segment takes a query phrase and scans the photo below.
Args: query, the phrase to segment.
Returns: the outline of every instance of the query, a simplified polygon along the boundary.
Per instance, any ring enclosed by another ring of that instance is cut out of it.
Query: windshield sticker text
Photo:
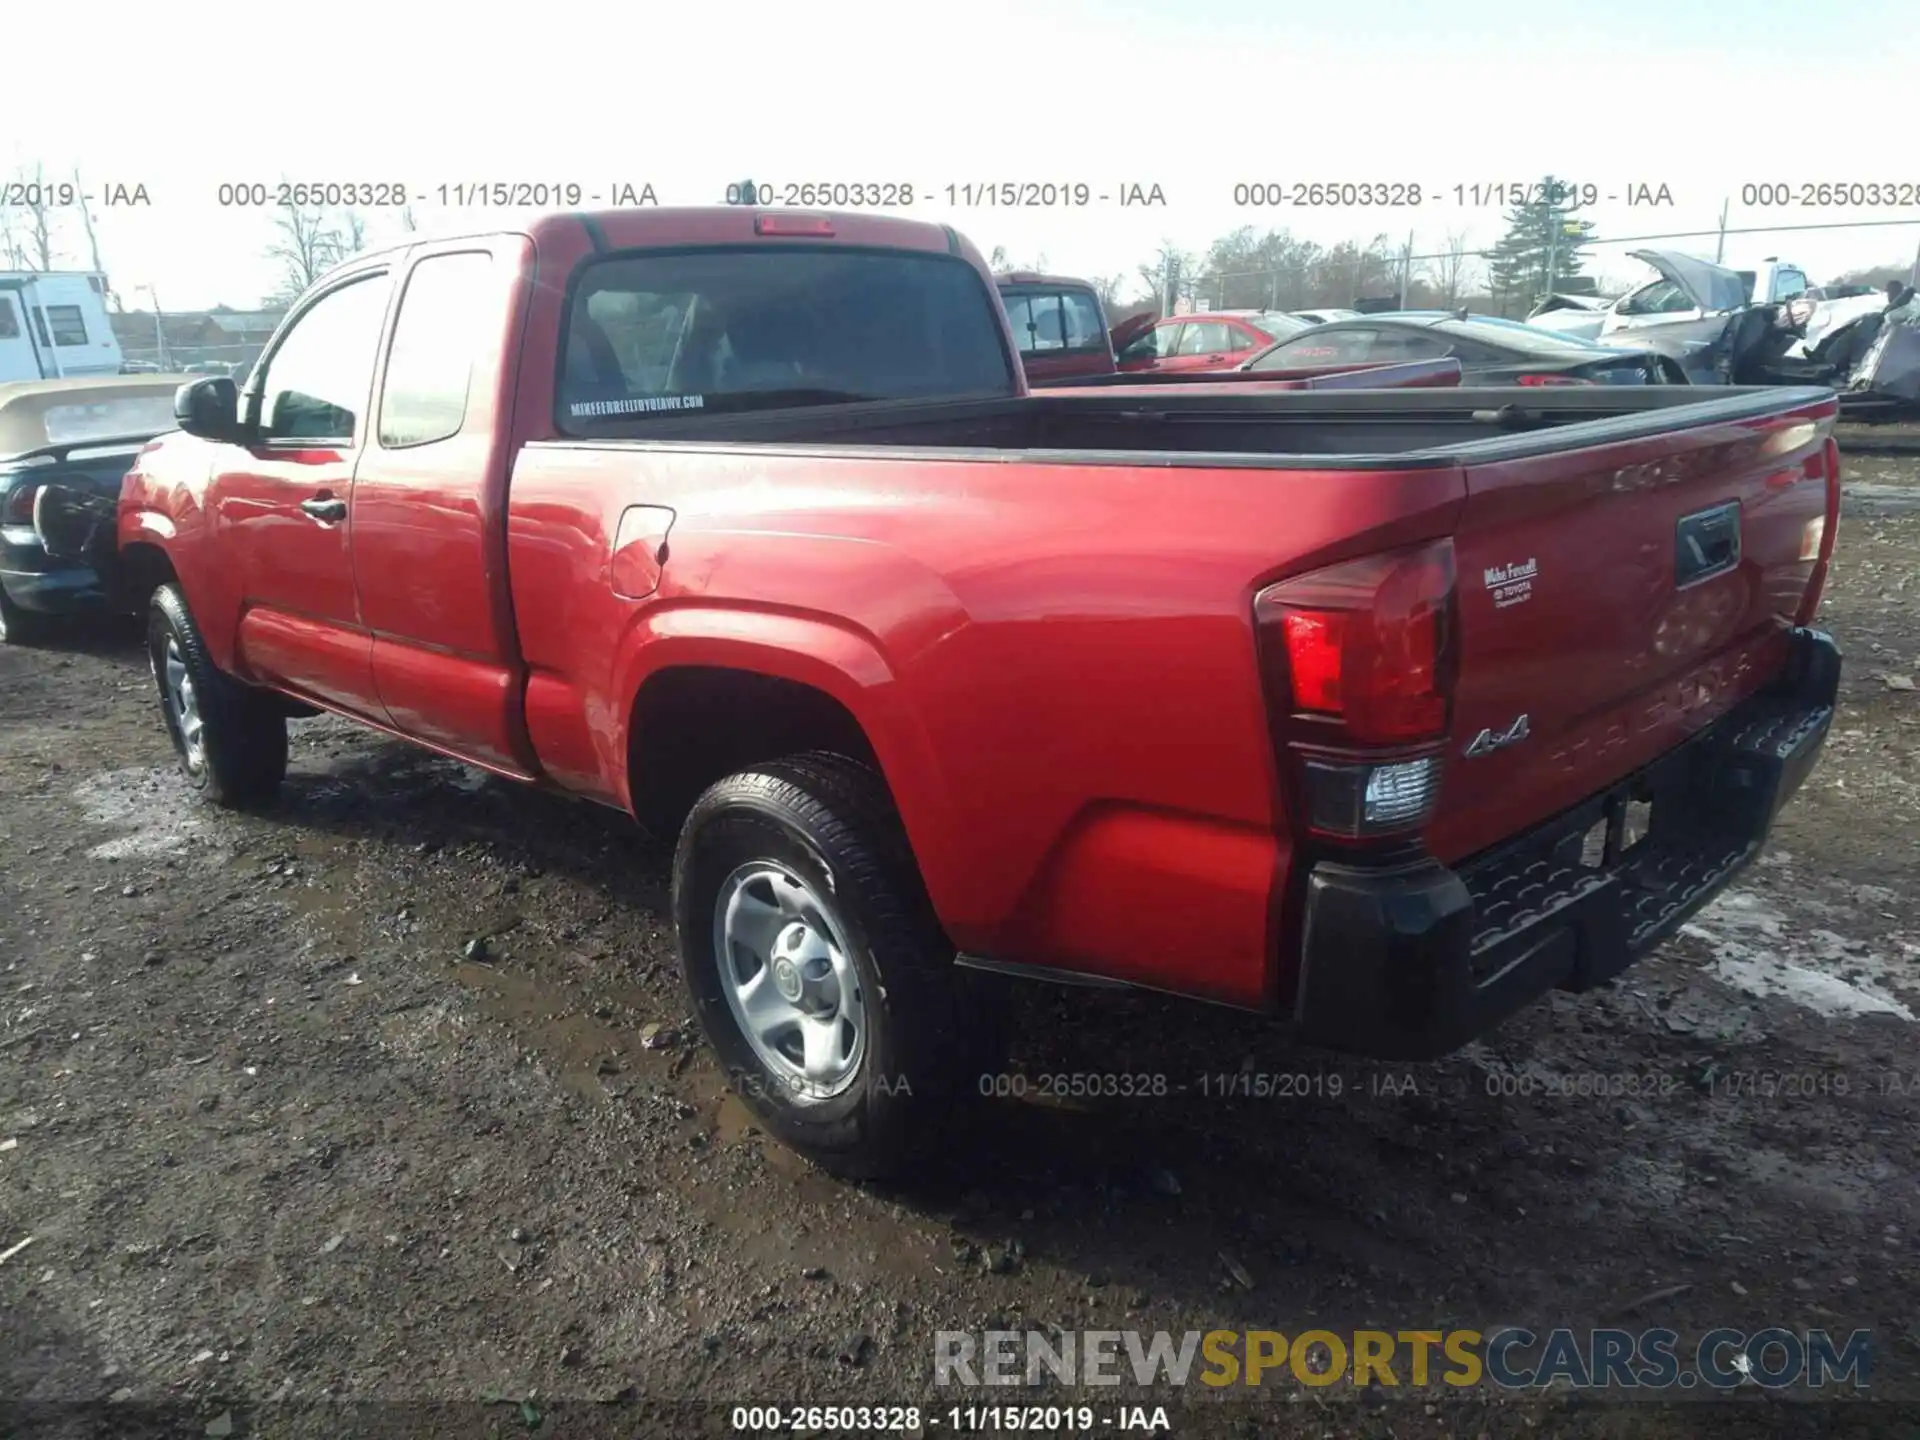
[[[648,397],[572,403],[569,408],[570,416],[578,418],[703,409],[704,395]]]

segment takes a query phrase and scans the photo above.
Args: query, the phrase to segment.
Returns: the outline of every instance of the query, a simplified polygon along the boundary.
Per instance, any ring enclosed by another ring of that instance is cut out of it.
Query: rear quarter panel
[[[731,448],[540,444],[521,452],[510,491],[510,569],[529,681],[529,728],[540,755],[565,782],[624,803],[628,713],[640,683],[666,665],[707,664],[763,670],[824,688],[860,719],[887,775],[941,919],[960,948],[1029,963],[1087,969],[1240,1003],[1261,1004],[1270,987],[1275,893],[1289,849],[1253,648],[1251,594],[1278,573],[1447,532],[1464,490],[1457,471],[1372,472],[1110,466],[875,452],[807,455]],[[644,601],[618,598],[610,585],[612,540],[628,505],[663,506],[675,513],[658,590]]]

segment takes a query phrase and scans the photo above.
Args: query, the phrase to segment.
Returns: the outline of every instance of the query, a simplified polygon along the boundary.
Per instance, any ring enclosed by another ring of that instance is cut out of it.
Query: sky
[[[60,64],[12,65],[0,94],[0,178],[39,164],[48,176],[80,174],[89,194],[144,185],[149,205],[94,206],[104,267],[129,308],[253,307],[280,282],[270,211],[219,204],[221,185],[372,181],[405,190],[422,230],[509,228],[524,212],[441,206],[438,187],[510,182],[578,183],[588,195],[650,184],[661,204],[715,204],[730,180],[913,185],[912,216],[954,224],[983,249],[1069,274],[1130,276],[1164,244],[1195,252],[1241,224],[1329,243],[1384,234],[1425,254],[1463,232],[1478,249],[1501,233],[1497,188],[1553,174],[1610,195],[1585,212],[1602,238],[1714,229],[1728,200],[1730,227],[1901,220],[1882,228],[1727,236],[1725,263],[1741,267],[1770,254],[1801,262],[1819,281],[1848,268],[1913,260],[1920,245],[1920,202],[1920,150],[1912,139],[1910,1],[1832,0],[1816,7],[1770,0],[1591,0],[1583,6],[1500,0],[1370,0],[1345,6],[1254,0],[1030,0],[959,5],[550,3],[498,11],[396,0],[204,13],[116,0],[86,15],[32,0],[9,20],[7,48],[15,57],[72,55]],[[1236,185],[1420,184],[1423,204],[1388,208],[1235,205]],[[1107,203],[1014,209],[969,203],[946,186],[1083,182]],[[1799,205],[1802,184],[1886,186],[1880,206]],[[1648,274],[1616,244],[1593,248],[1588,270],[1629,281]],[[68,223],[58,263],[88,269],[84,237]],[[371,242],[400,236],[395,212],[367,211]],[[1743,186],[1784,186],[1788,205],[1743,204]],[[1128,186],[1159,187],[1165,205],[1119,206]],[[1712,257],[1712,235],[1664,244]],[[1637,186],[1671,204],[1628,205]]]

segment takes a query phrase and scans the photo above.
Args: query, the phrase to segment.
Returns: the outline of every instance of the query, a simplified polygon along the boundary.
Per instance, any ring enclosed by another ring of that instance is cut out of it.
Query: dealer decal
[[[688,395],[633,398],[606,401],[576,402],[570,405],[569,414],[575,418],[693,410],[704,408],[704,395]]]
[[[1492,594],[1495,608],[1507,608],[1531,599],[1533,583],[1538,575],[1538,558],[1530,557],[1526,560],[1483,569],[1484,588]]]

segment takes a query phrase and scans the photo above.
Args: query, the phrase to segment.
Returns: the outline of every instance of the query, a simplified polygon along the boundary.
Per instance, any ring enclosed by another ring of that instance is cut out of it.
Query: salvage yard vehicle
[[[1540,329],[1587,340],[1597,339],[1606,320],[1609,308],[1615,304],[1617,297],[1555,293],[1545,296],[1529,313],[1525,323]]]
[[[124,357],[105,308],[105,276],[92,272],[0,271],[0,383],[107,376],[118,374]]]
[[[1814,622],[1836,534],[1839,470],[1831,392],[1639,386],[1266,392],[1223,385],[1029,393],[987,265],[951,228],[905,219],[727,208],[548,215],[524,227],[355,256],[297,301],[240,394],[226,377],[190,382],[176,400],[182,432],[148,446],[126,484],[118,523],[125,586],[151,591],[149,650],[161,716],[191,787],[228,807],[267,801],[288,767],[288,715],[327,709],[511,779],[588,798],[675,837],[671,907],[691,1005],[736,1089],[770,1133],[843,1174],[905,1169],[941,1140],[947,1107],[990,1087],[1006,975],[1151,988],[1279,1016],[1313,1044],[1401,1058],[1447,1053],[1553,988],[1589,990],[1647,952],[1746,865],[1815,761],[1832,719],[1841,657]]]
[[[1248,372],[1277,374],[1330,364],[1455,359],[1463,366],[1463,383],[1525,386],[1605,384],[1686,384],[1687,375],[1677,362],[1654,351],[1600,346],[1536,330],[1528,325],[1442,312],[1406,312],[1362,317],[1315,327],[1258,353],[1239,368]]]
[[[26,645],[45,638],[54,617],[109,609],[116,603],[102,576],[112,568],[120,484],[142,444],[174,426],[173,397],[181,377],[116,377],[0,384],[0,644]]]
[[[1007,311],[1028,384],[1044,384],[1069,381],[1088,376],[1116,373],[1114,344],[1098,292],[1086,281],[1027,272],[1012,272],[998,276],[998,290]]]
[[[1695,384],[1776,384],[1770,368],[1802,338],[1819,302],[1807,298],[1806,274],[1798,267],[1770,258],[1756,271],[1736,270],[1676,251],[1638,250],[1628,253],[1657,270],[1660,276],[1624,295],[1606,309],[1597,338],[1601,343],[1652,348],[1678,361]]]
[[[1307,322],[1279,312],[1236,311],[1199,313],[1170,317],[1153,323],[1121,344],[1116,364],[1122,373],[1173,373],[1197,371],[1230,371],[1257,351],[1309,327]]]

